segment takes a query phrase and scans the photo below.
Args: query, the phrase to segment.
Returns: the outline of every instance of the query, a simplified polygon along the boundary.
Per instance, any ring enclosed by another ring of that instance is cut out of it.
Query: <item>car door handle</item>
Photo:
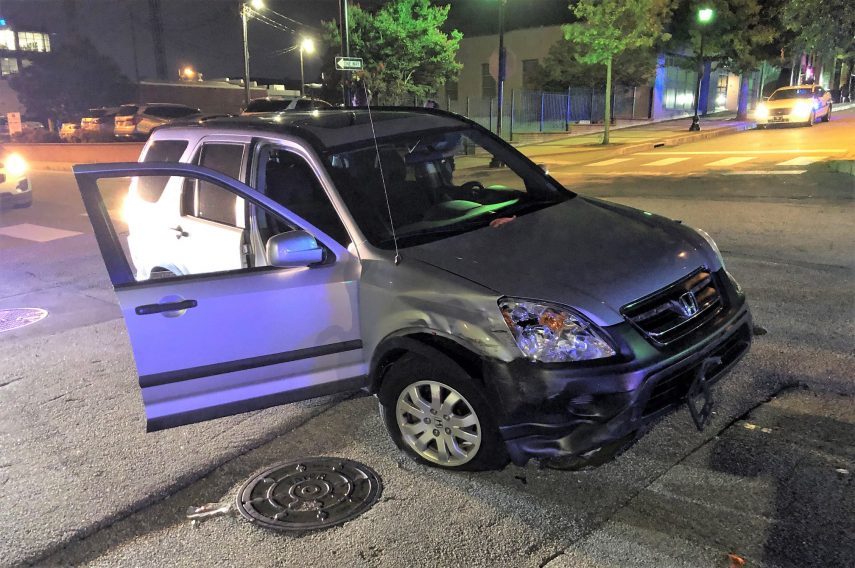
[[[176,312],[196,307],[198,304],[196,300],[190,299],[176,302],[162,303],[142,305],[135,308],[135,313],[138,315],[147,315],[165,312]]]
[[[182,237],[188,237],[189,235],[190,234],[183,230],[181,226],[180,225],[178,226],[170,229],[177,232],[179,234],[176,234],[176,239],[180,239]]]

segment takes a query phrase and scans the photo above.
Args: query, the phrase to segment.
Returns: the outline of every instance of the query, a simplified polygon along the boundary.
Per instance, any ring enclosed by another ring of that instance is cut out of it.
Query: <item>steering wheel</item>
[[[461,191],[476,199],[483,191],[486,191],[486,189],[481,182],[472,180],[464,183],[459,187]]]

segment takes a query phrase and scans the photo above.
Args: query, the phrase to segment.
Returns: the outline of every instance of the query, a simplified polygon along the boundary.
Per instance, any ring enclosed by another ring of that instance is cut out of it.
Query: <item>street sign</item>
[[[360,70],[363,68],[363,61],[361,58],[351,57],[346,57],[336,56],[335,59],[335,66],[337,70],[343,70],[347,71]]]

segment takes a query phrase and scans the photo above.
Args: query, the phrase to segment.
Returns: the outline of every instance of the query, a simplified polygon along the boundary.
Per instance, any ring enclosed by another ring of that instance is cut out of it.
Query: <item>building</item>
[[[691,69],[692,54],[668,52],[660,54],[654,82],[646,87],[616,92],[616,96],[628,97],[626,101],[615,101],[616,110],[624,108],[628,118],[662,119],[685,116],[693,113],[698,73]],[[456,59],[463,65],[457,81],[446,85],[441,95],[449,101],[449,107],[459,111],[491,107],[489,101],[497,97],[498,35],[463,37]],[[509,105],[515,93],[526,106],[532,106],[525,98],[532,94],[522,94],[532,73],[547,56],[551,47],[564,38],[560,25],[509,31],[504,34],[506,57],[505,104]],[[701,95],[701,105],[705,102],[707,111],[736,110],[740,80],[738,76],[724,70],[710,69],[708,64],[707,96]],[[570,89],[567,94],[567,123],[585,113],[572,111],[580,106],[575,98],[584,96],[592,101],[588,106],[588,119],[597,120],[597,95],[602,106],[603,94],[587,90],[587,94]],[[752,95],[756,90],[753,84],[756,77],[752,76],[749,91]]]
[[[9,112],[25,112],[24,108],[9,85],[8,78],[20,72],[20,70],[30,65],[40,56],[51,51],[51,38],[49,34],[44,32],[17,30],[8,22],[0,17],[0,115],[4,115]]]

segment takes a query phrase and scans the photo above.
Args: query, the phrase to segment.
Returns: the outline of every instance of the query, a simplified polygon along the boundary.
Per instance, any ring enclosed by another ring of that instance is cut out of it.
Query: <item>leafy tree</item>
[[[122,73],[114,61],[100,53],[88,39],[79,38],[40,57],[11,77],[10,85],[17,93],[19,100],[27,109],[27,113],[40,118],[64,121],[77,119],[90,108],[121,104],[133,97],[134,86]]]
[[[826,55],[836,59],[850,58],[850,68],[855,59],[855,3],[849,0],[790,0],[782,6],[781,17],[783,24],[794,36],[790,44],[793,53],[806,52],[818,55],[821,62]],[[839,85],[831,85],[835,90]]]
[[[373,13],[354,4],[349,10],[349,39],[351,56],[363,58],[364,70],[360,75],[374,96],[385,102],[397,100],[409,95],[423,97],[433,94],[447,81],[456,78],[462,65],[454,60],[462,34],[456,29],[447,34],[441,30],[447,18],[450,6],[433,6],[430,0],[391,0]],[[342,73],[335,71],[333,58],[339,53],[340,33],[336,22],[324,22],[324,39],[329,48],[325,56],[324,75],[326,85],[333,88],[340,83]]]
[[[576,58],[579,53],[579,46],[564,39],[553,44],[544,60],[536,69],[524,87],[531,89],[541,89],[551,91],[562,91],[570,87],[583,87],[602,88],[606,86],[606,76],[592,73],[589,65],[579,62]],[[627,50],[615,56],[613,63],[612,80],[616,85],[633,86],[646,85],[655,74],[657,61],[655,50],[648,48],[637,48]]]
[[[663,30],[670,16],[672,8],[672,0],[579,0],[571,9],[579,21],[563,27],[565,38],[580,46],[580,53],[576,55],[576,59],[587,64],[606,65],[606,89],[605,128],[602,144],[608,144],[611,107],[612,68],[615,57],[628,50],[651,47],[659,41],[667,41],[671,36]]]

